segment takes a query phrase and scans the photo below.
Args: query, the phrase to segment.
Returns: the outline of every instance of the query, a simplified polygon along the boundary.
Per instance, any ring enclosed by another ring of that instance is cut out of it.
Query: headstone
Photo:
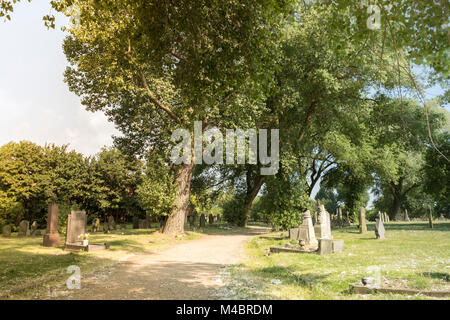
[[[359,217],[359,229],[361,234],[363,234],[367,232],[366,219],[366,217],[365,212],[366,214],[365,208],[361,206],[360,208]]]
[[[214,222],[214,218],[212,214],[209,214],[208,218],[209,222],[209,224],[213,224]]]
[[[309,210],[304,213],[302,218],[302,222],[298,229],[298,234],[297,239],[300,241],[304,241],[305,246],[317,246],[318,243],[315,234],[315,232],[310,212]]]
[[[18,236],[19,237],[24,237],[28,235],[29,225],[29,221],[25,220],[22,220],[19,225]]]
[[[114,217],[111,214],[108,218],[108,224],[109,230],[114,230],[116,229],[116,225]]]
[[[204,214],[201,214],[200,217],[200,227],[205,227],[205,221],[206,219]]]
[[[320,205],[319,208],[318,219],[317,223],[314,227],[314,229],[315,235],[317,239],[332,239],[331,232],[331,225],[330,216],[328,212],[325,209],[323,205]]]
[[[38,229],[38,225],[36,221],[34,221],[31,226],[30,231],[30,235],[33,236],[39,236],[41,235],[39,230]]]
[[[432,228],[433,228],[432,214],[432,210],[430,205],[428,205],[428,211],[429,227]]]
[[[148,223],[147,219],[139,219],[139,229],[149,229]]]
[[[385,239],[385,230],[383,222],[381,218],[381,215],[379,215],[379,216],[376,220],[375,230],[375,234],[377,239]]]
[[[95,218],[92,223],[92,232],[99,232],[100,230],[100,220],[99,218]]]
[[[410,221],[408,214],[408,210],[406,209],[405,208],[404,215],[404,221]]]
[[[57,198],[54,194],[52,198],[52,203],[49,205],[48,212],[46,232],[43,238],[43,246],[48,247],[58,247],[60,244],[60,236],[58,230],[58,205],[56,202]]]
[[[290,229],[289,230],[289,239],[292,240],[297,240],[299,239],[298,235],[299,237],[299,228],[292,228]]]
[[[133,229],[139,229],[139,218],[137,216],[133,216],[132,222],[133,224]]]
[[[446,220],[444,216],[443,217],[442,213],[438,219],[440,221],[445,221]]]
[[[346,211],[346,225],[349,226],[351,225],[350,216],[349,218],[349,213],[350,212]]]
[[[83,242],[80,236],[86,234],[87,217],[86,212],[82,211],[70,211],[72,212],[68,215],[67,222],[66,240],[65,247],[76,245],[81,247]]]
[[[344,251],[344,240],[336,240],[332,242],[332,249],[333,253],[342,252]]]
[[[109,221],[104,221],[103,226],[103,231],[105,234],[109,233],[110,229],[108,222]]]
[[[318,248],[318,252],[320,255],[331,254],[333,251],[333,240],[329,239],[320,239],[318,240],[319,244]]]
[[[10,237],[11,235],[11,227],[10,225],[6,225],[2,227],[2,233],[3,237]]]

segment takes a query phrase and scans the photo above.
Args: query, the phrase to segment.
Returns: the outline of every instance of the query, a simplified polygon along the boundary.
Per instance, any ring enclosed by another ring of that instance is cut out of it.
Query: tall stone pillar
[[[43,246],[48,247],[58,247],[60,244],[60,236],[58,230],[58,205],[56,202],[57,199],[55,194],[51,198],[53,202],[49,205],[47,223],[46,232],[43,238]]]
[[[363,234],[367,232],[365,209],[365,208],[361,206],[360,208],[359,219],[359,225],[360,233]]]

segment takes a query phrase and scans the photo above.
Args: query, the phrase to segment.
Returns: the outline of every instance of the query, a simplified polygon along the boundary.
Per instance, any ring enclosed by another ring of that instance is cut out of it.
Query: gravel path
[[[194,300],[201,299],[220,299],[220,289],[226,286],[220,274],[227,265],[236,264],[242,257],[245,243],[254,236],[268,230],[261,228],[252,228],[237,234],[219,235],[207,235],[198,240],[187,241],[157,253],[132,255],[107,270],[98,271],[82,279],[82,288],[78,290],[65,291],[64,295],[52,298],[81,300],[90,299],[117,299],[121,300],[128,299],[150,300],[165,299],[190,299]]]

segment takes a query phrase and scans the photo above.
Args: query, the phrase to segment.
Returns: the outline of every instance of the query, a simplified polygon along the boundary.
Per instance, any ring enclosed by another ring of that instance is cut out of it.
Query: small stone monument
[[[114,217],[111,215],[109,215],[108,220],[108,224],[109,230],[114,230],[116,229],[116,225]]]
[[[103,224],[103,232],[106,234],[108,234],[110,230],[110,228],[107,220],[105,220]]]
[[[329,254],[333,253],[333,241],[330,239],[319,239],[319,244],[317,252],[321,255]]]
[[[19,237],[26,237],[28,235],[29,227],[29,221],[25,220],[22,220],[19,225],[18,236]]]
[[[366,214],[365,208],[361,206],[360,208],[359,217],[359,229],[361,234],[363,234],[367,232],[366,219],[366,217],[365,212]]]
[[[380,213],[378,217],[376,220],[375,230],[375,234],[377,239],[385,239],[385,230],[382,218],[381,219],[382,215]]]
[[[331,232],[331,224],[330,217],[329,213],[325,210],[324,205],[319,205],[319,209],[318,218],[317,224],[314,227],[315,236],[319,239],[332,239]]]
[[[31,236],[41,236],[39,229],[38,231],[38,226],[36,221],[34,221],[31,226],[30,233]]]
[[[302,218],[302,222],[298,229],[297,228],[298,235],[297,239],[301,241],[303,241],[305,246],[317,246],[318,244],[315,234],[315,232],[310,212],[309,210],[304,213]]]
[[[11,227],[10,225],[6,225],[2,227],[2,236],[7,238],[11,236]]]
[[[86,230],[87,220],[86,212],[82,211],[70,211],[72,212],[68,215],[67,222],[65,249],[74,250],[78,250],[84,248],[83,242],[80,236],[86,234]]]
[[[440,221],[445,221],[446,220],[444,216],[441,214],[438,219]]]
[[[43,246],[48,247],[58,247],[60,244],[60,236],[58,230],[58,205],[56,202],[57,199],[55,194],[52,197],[52,202],[49,206],[48,211],[47,223],[46,232],[43,238]]]
[[[200,216],[200,225],[201,229],[203,227],[205,227],[205,223],[206,219],[205,215],[202,213]]]
[[[349,226],[351,225],[350,216],[349,218],[349,213],[350,212],[346,211],[346,225]]]
[[[99,218],[95,218],[92,223],[92,232],[99,232],[100,230],[100,220]]]
[[[299,236],[299,228],[292,228],[290,229],[289,230],[289,236],[290,240],[297,240],[299,239],[298,234]]]
[[[132,222],[133,224],[133,229],[139,229],[139,218],[137,216],[133,216]]]
[[[408,214],[408,210],[406,209],[405,208],[404,215],[404,221],[410,221]]]

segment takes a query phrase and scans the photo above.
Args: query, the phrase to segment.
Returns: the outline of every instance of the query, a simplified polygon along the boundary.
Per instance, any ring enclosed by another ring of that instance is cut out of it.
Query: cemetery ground
[[[362,277],[376,275],[370,271],[374,267],[380,267],[382,284],[397,289],[406,288],[430,291],[450,291],[450,222],[434,222],[434,228],[430,229],[427,222],[386,222],[386,240],[377,240],[374,233],[375,223],[368,223],[368,233],[360,234],[357,225],[332,231],[333,238],[337,240],[341,239],[345,241],[345,251],[328,255],[283,253],[269,253],[269,247],[276,245],[283,245],[290,241],[255,238],[247,245],[246,259],[239,265],[232,267],[230,271],[230,288],[235,291],[238,299],[438,299],[422,295],[413,296],[402,294],[376,294],[360,295],[352,294],[349,289],[349,284],[361,282]],[[450,296],[441,299],[449,300]],[[280,235],[278,231],[272,235]]]
[[[190,231],[182,238],[167,237],[156,232],[156,228],[143,230],[137,229],[115,230],[108,234],[100,233],[90,234],[90,242],[97,243],[109,242],[112,249],[93,253],[63,251],[63,245],[57,248],[43,248],[42,237],[17,238],[15,234],[10,238],[2,238],[0,242],[0,299],[438,299],[421,295],[416,296],[379,294],[363,295],[352,294],[349,290],[349,284],[360,282],[362,277],[370,275],[368,267],[380,267],[382,279],[392,287],[442,291],[450,291],[450,222],[434,222],[434,229],[429,229],[426,221],[386,223],[386,240],[375,240],[374,223],[369,223],[367,234],[359,234],[358,226],[332,230],[333,238],[345,240],[345,251],[328,255],[280,253],[269,253],[269,246],[283,245],[290,240],[269,240],[258,237],[262,233],[266,233],[270,230],[257,225],[247,228],[219,229],[217,225],[209,226],[202,230]],[[70,275],[65,271],[70,264],[80,266],[82,274],[82,290],[66,290],[65,281]],[[274,236],[280,232],[271,232]]]

